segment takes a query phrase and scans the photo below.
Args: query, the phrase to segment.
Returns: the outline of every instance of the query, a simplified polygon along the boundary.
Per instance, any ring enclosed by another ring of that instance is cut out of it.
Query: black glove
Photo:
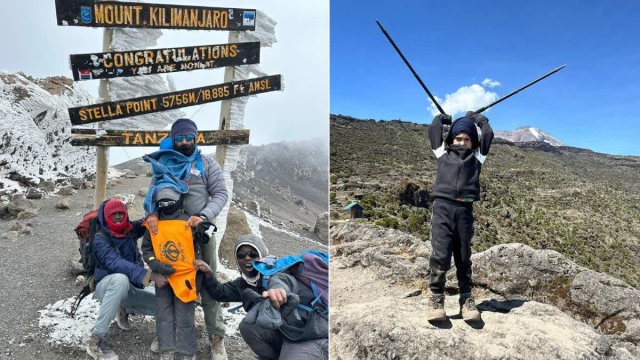
[[[148,262],[148,265],[152,272],[168,276],[172,275],[175,271],[175,269],[171,265],[163,263],[156,259],[155,259]]]
[[[475,113],[471,111],[466,112],[466,116],[472,119],[475,123],[477,125],[481,128],[484,123],[489,122],[489,119],[485,116],[479,113]]]
[[[433,121],[436,121],[436,119],[439,119],[442,124],[445,125],[451,125],[452,123],[452,119],[451,115],[443,114],[439,114],[434,117]]]

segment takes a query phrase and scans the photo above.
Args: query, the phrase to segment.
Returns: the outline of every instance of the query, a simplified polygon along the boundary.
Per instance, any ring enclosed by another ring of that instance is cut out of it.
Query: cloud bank
[[[482,85],[474,84],[460,88],[452,94],[446,94],[444,101],[440,98],[436,96],[436,100],[440,104],[447,114],[454,116],[461,115],[470,110],[476,110],[497,100],[499,97],[497,93],[485,90],[485,87],[492,88],[496,86],[500,86],[499,82],[487,78],[482,83]],[[435,105],[431,103],[428,109],[433,116],[439,114],[439,111]]]

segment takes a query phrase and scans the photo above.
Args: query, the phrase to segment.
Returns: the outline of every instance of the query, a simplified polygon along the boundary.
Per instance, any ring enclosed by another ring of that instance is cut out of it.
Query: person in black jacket
[[[175,276],[168,279],[168,286],[156,283],[155,294],[155,309],[157,340],[151,347],[152,352],[160,353],[160,359],[195,359],[197,350],[197,336],[195,322],[195,302],[201,286],[203,274],[192,267],[192,259],[202,259],[202,248],[209,239],[205,232],[211,224],[203,221],[194,228],[188,226],[189,217],[183,209],[184,196],[167,186],[158,192],[159,221],[157,225],[158,233],[152,234],[149,230],[145,231],[141,247],[144,260],[152,271],[166,277]],[[194,258],[190,258],[192,249]]]
[[[260,237],[253,235],[243,235],[236,240],[236,255],[241,277],[223,284],[217,281],[209,266],[202,261],[196,260],[194,264],[199,270],[205,273],[204,287],[211,297],[217,301],[242,302],[244,308],[248,313],[241,323],[239,329],[244,340],[260,359],[301,360],[328,360],[328,317],[322,305],[310,305],[316,298],[312,290],[292,276],[283,272],[276,273],[270,277],[267,287],[263,286],[262,276],[253,266],[253,261],[268,255],[268,250]],[[272,306],[281,312],[282,323],[267,329],[260,324],[260,320],[250,319],[252,313]],[[293,299],[313,310],[309,311],[296,307],[293,310],[290,306]]]
[[[460,309],[463,319],[467,321],[480,321],[481,317],[471,293],[471,242],[474,232],[473,202],[480,199],[480,187],[479,178],[482,166],[487,156],[494,135],[487,117],[470,112],[451,123],[451,116],[442,114],[435,116],[429,130],[429,136],[432,148],[437,158],[438,170],[433,192],[435,198],[432,209],[431,234],[432,253],[430,257],[430,282],[431,296],[427,316],[430,321],[446,321],[446,314],[444,308],[444,288],[446,280],[446,273],[450,268],[452,254],[456,265],[456,274],[460,291]],[[448,135],[443,139],[443,125],[451,125]],[[482,133],[478,135],[478,127]]]

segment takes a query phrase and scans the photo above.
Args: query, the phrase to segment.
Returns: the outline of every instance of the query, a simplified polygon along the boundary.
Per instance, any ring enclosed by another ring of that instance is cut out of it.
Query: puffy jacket
[[[479,200],[480,196],[479,192],[480,184],[479,179],[482,165],[488,154],[494,135],[491,127],[487,121],[480,123],[481,134],[479,141],[472,139],[473,147],[470,151],[458,153],[451,148],[453,140],[453,134],[449,132],[447,138],[443,140],[443,125],[437,116],[429,128],[429,136],[432,148],[436,156],[438,165],[437,176],[433,191],[433,196],[449,199],[460,199]],[[455,120],[451,127],[457,122],[462,118]]]
[[[136,240],[142,236],[146,229],[142,225],[143,219],[131,222],[133,227],[126,237],[121,238],[112,236],[104,218],[104,207],[106,201],[101,204],[98,213],[98,220],[101,228],[101,232],[108,236],[118,251],[98,232],[94,239],[94,254],[96,258],[95,281],[96,286],[100,280],[109,274],[120,273],[128,276],[130,283],[139,288],[144,288],[143,281],[149,270],[144,269],[142,257],[137,246]]]
[[[203,178],[209,198],[204,208],[197,213],[188,215],[204,215],[208,221],[213,221],[222,210],[226,204],[228,199],[228,194],[222,169],[213,157],[201,154],[203,167],[204,171]],[[155,185],[153,176],[152,176],[149,192],[152,193]],[[159,215],[157,210],[152,213]],[[157,199],[151,198],[151,201],[156,201]]]

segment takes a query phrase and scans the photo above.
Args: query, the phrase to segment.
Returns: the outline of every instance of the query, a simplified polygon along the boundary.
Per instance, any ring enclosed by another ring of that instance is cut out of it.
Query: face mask
[[[183,196],[181,195],[179,199],[177,201],[171,200],[167,200],[163,199],[159,201],[158,202],[158,206],[160,213],[164,215],[168,215],[172,214],[177,211],[181,211],[183,206]]]
[[[457,154],[459,158],[464,159],[468,157],[468,156],[472,154],[472,150],[467,147],[463,145],[453,145],[449,146],[450,150]]]
[[[190,156],[194,153],[195,149],[195,143],[187,144],[175,144],[174,142],[174,149],[179,152],[188,157]]]

